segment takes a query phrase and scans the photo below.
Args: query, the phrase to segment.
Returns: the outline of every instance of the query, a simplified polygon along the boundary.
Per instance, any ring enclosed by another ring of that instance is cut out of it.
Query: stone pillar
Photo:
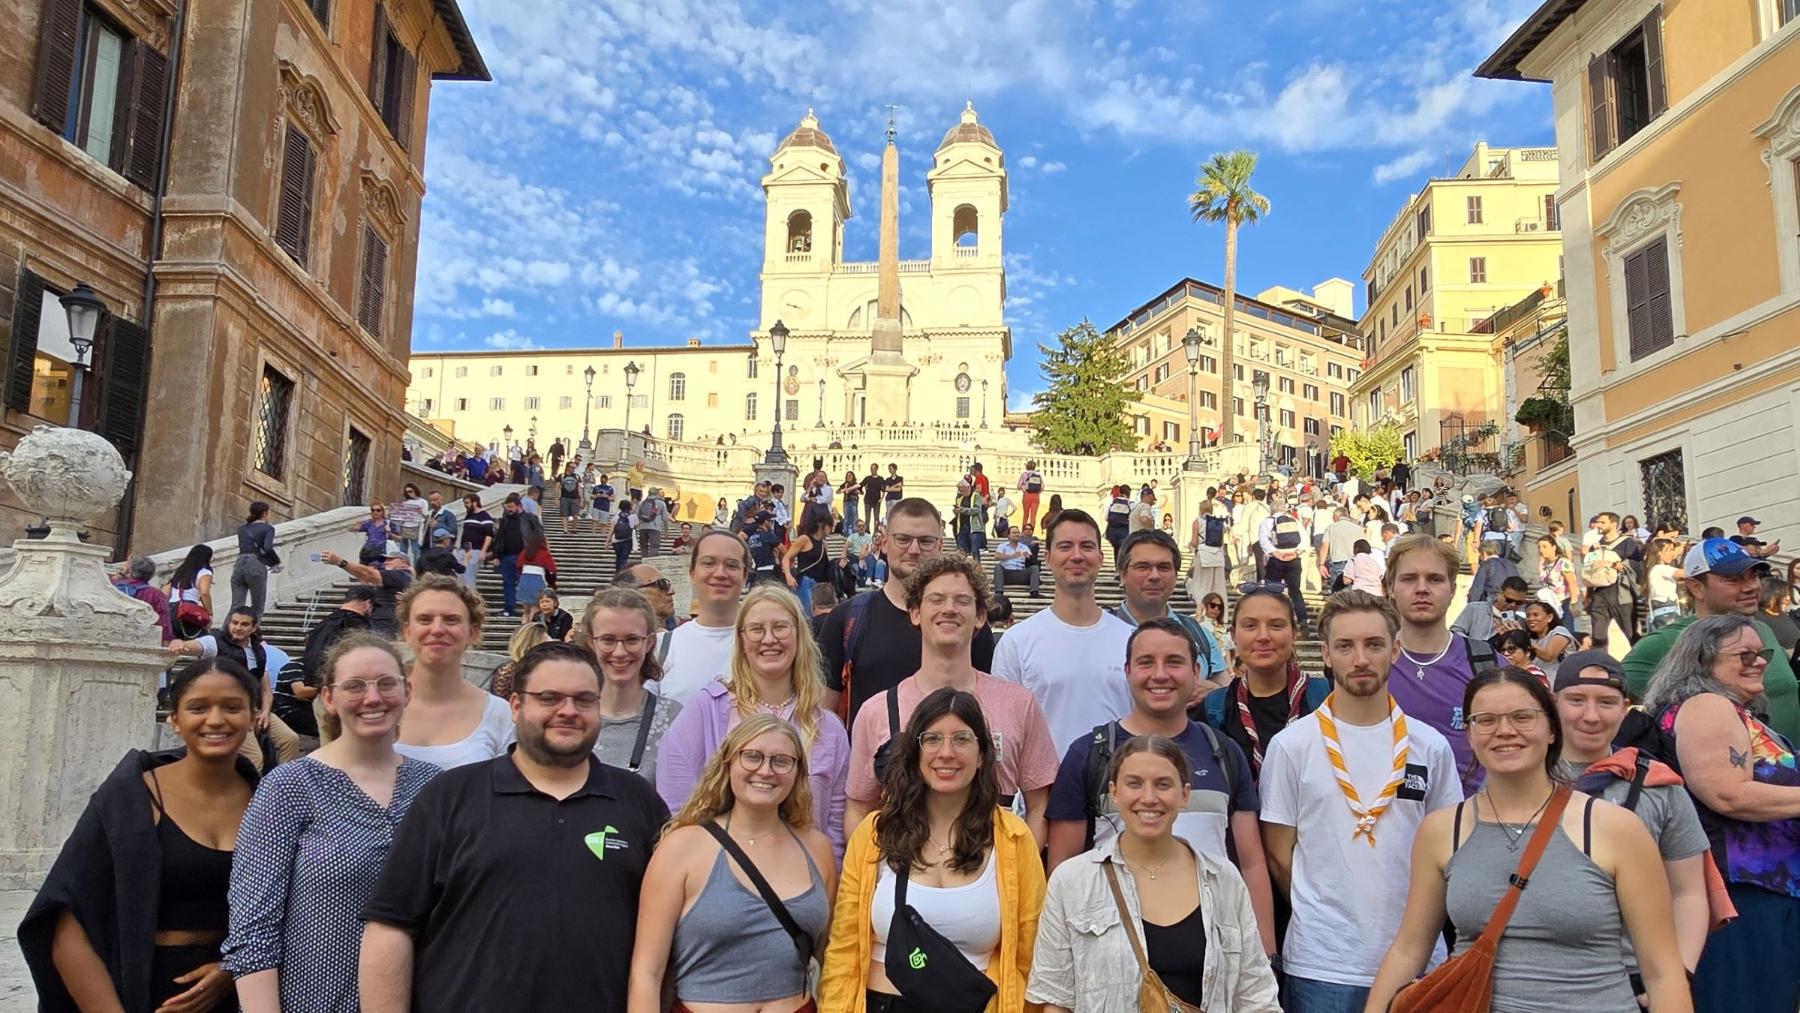
[[[105,564],[111,549],[79,542],[76,531],[118,504],[130,475],[116,450],[96,433],[40,425],[9,453],[0,453],[0,473],[29,510],[46,516],[51,530],[46,539],[14,541],[15,561],[0,580],[0,889],[34,889],[43,877],[96,788],[128,749],[149,747],[158,673],[166,666],[153,610],[111,588]]]
[[[788,504],[793,520],[798,520],[801,498],[800,491],[796,489],[798,482],[798,469],[791,456],[774,462],[769,461],[765,452],[764,459],[753,466],[753,470],[755,483],[767,482],[782,485],[785,490],[784,498]],[[728,497],[735,506],[736,498]]]

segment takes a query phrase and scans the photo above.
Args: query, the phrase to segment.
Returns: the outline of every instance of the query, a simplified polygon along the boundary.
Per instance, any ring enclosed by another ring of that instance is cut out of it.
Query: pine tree
[[[1123,382],[1133,366],[1122,348],[1099,332],[1085,317],[1080,323],[1057,334],[1057,347],[1039,345],[1044,358],[1042,367],[1050,382],[1048,390],[1034,396],[1033,441],[1040,448],[1055,453],[1097,456],[1113,449],[1136,450],[1138,436],[1125,409],[1141,400],[1141,393]]]

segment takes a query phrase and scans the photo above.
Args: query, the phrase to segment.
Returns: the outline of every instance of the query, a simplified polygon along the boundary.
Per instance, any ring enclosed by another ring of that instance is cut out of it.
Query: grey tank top
[[[729,856],[721,849],[695,904],[676,924],[672,949],[677,998],[684,1002],[733,1003],[765,1002],[801,994],[807,990],[808,967],[802,966],[793,940],[758,893],[738,881],[731,868]],[[830,916],[821,877],[812,858],[802,844],[812,883],[802,894],[783,900],[794,921],[815,940],[815,952],[822,957],[824,949],[817,945],[824,935]]]
[[[1557,827],[1498,944],[1493,977],[1492,1013],[1637,1013],[1638,1009],[1620,952],[1624,931],[1612,880]],[[1510,834],[1492,822],[1477,822],[1469,838],[1454,852],[1446,866],[1446,909],[1457,931],[1456,954],[1466,951],[1485,926],[1517,866],[1529,838],[1529,830],[1518,852],[1508,850]],[[1465,819],[1473,814],[1473,804],[1464,810]]]

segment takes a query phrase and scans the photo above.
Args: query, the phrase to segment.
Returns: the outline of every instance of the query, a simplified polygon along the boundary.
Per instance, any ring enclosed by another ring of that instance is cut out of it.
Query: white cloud
[[[483,344],[489,348],[510,350],[531,349],[540,347],[532,338],[518,334],[516,330],[510,328],[492,334],[483,339]]]
[[[1039,163],[1037,157],[1031,154],[1026,154],[1016,159],[1016,164],[1025,168],[1035,168]]]
[[[1372,172],[1372,181],[1379,186],[1415,175],[1418,171],[1429,165],[1433,157],[1430,151],[1421,149],[1409,153],[1375,167]]]
[[[1065,163],[1058,161],[1050,161],[1042,164],[1041,171],[1046,174],[1055,174],[1064,171],[1066,167]]]

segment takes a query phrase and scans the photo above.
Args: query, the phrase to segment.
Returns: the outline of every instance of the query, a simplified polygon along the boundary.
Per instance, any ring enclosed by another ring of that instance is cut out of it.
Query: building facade
[[[413,357],[408,407],[465,441],[497,444],[509,426],[520,443],[535,425],[537,447],[578,442],[584,427],[645,429],[661,440],[766,444],[778,412],[783,429],[800,436],[837,438],[859,428],[905,428],[954,435],[1000,428],[1007,394],[1004,367],[1011,354],[1011,335],[1004,316],[1003,218],[1008,205],[1004,155],[971,106],[946,133],[927,174],[932,242],[927,259],[899,259],[884,222],[884,255],[892,251],[903,362],[891,369],[873,361],[872,335],[877,323],[882,262],[847,262],[842,253],[850,206],[842,158],[811,110],[773,152],[763,184],[767,200],[758,326],[743,344],[626,347],[617,331],[611,348],[420,354]],[[779,365],[768,332],[778,321],[789,332]],[[638,366],[636,387],[625,389],[626,364]],[[591,393],[584,377],[589,365],[597,371]]]
[[[1453,177],[1430,179],[1418,193],[1410,195],[1381,237],[1364,273],[1367,307],[1359,325],[1369,347],[1364,369],[1350,390],[1352,421],[1363,428],[1386,422],[1399,426],[1409,459],[1428,455],[1466,430],[1501,422],[1502,380],[1493,358],[1492,334],[1477,333],[1478,324],[1560,276],[1562,243],[1556,206],[1556,151],[1549,148],[1492,148],[1480,142]]]
[[[137,476],[117,519],[98,525],[95,537],[151,553],[218,536],[241,522],[248,501],[267,500],[281,520],[380,495],[399,475],[426,120],[433,81],[487,79],[487,71],[453,0],[21,0],[0,9],[0,335],[8,351],[0,447],[37,425],[67,423],[77,358],[57,298],[85,282],[108,308],[87,361],[79,422],[114,441]],[[0,515],[13,535],[34,520],[0,491]]]
[[[1261,377],[1267,386],[1267,445],[1270,465],[1318,474],[1329,459],[1329,438],[1349,422],[1348,393],[1361,365],[1362,341],[1351,318],[1353,285],[1341,279],[1327,280],[1307,295],[1288,288],[1272,288],[1252,298],[1239,293],[1234,321],[1234,374],[1229,383],[1221,374],[1218,342],[1223,332],[1223,293],[1219,287],[1186,278],[1135,309],[1104,332],[1131,357],[1132,369],[1124,381],[1142,393],[1132,413],[1141,447],[1165,446],[1185,453],[1190,431],[1190,375],[1183,339],[1190,329],[1199,329],[1203,346],[1192,377],[1201,441],[1206,447],[1215,444],[1225,409],[1236,412],[1239,439],[1253,443],[1259,438],[1254,390]]]
[[[1567,251],[1568,324],[1576,457],[1585,510],[1610,510],[1679,523],[1692,532],[1750,514],[1769,522],[1763,536],[1800,540],[1800,84],[1800,12],[1790,0],[1705,0],[1668,6],[1643,0],[1557,1],[1540,7],[1479,70],[1480,76],[1549,82],[1560,166],[1558,199]]]

